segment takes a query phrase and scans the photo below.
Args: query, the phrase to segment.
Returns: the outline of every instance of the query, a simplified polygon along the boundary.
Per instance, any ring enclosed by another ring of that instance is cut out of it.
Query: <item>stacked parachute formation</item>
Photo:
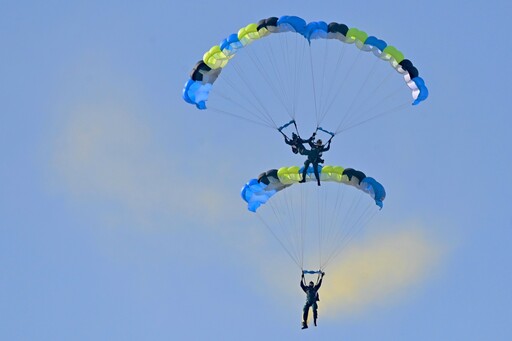
[[[428,97],[428,90],[417,69],[410,60],[406,59],[399,50],[374,36],[370,36],[365,32],[356,28],[350,28],[346,25],[334,22],[328,24],[322,21],[306,23],[304,19],[294,16],[283,16],[279,18],[275,17],[263,19],[256,23],[252,23],[241,29],[236,33],[229,36],[218,45],[214,46],[204,54],[203,59],[197,63],[190,74],[190,78],[186,83],[183,90],[183,99],[187,102],[194,105],[199,109],[206,109],[206,103],[213,85],[223,69],[239,50],[257,40],[272,34],[288,32],[293,32],[299,34],[309,42],[313,39],[334,39],[347,44],[353,44],[363,52],[372,52],[376,57],[389,62],[396,71],[401,74],[412,93],[413,105],[417,105]]]
[[[247,202],[249,211],[256,212],[259,207],[264,204],[274,195],[278,192],[294,184],[298,184],[302,177],[302,168],[296,166],[291,167],[283,167],[279,169],[272,169],[263,173],[256,179],[250,179],[242,189],[241,192],[242,199]],[[321,181],[335,182],[341,184],[353,186],[358,189],[369,194],[374,200],[376,205],[382,209],[384,200],[386,195],[384,187],[374,179],[366,176],[363,172],[348,168],[345,169],[340,166],[327,166],[318,166]],[[313,169],[310,165],[307,172],[306,182],[316,180],[313,174]]]
[[[304,19],[292,15],[265,19],[247,25],[208,50],[194,67],[183,89],[183,99],[201,110],[208,108],[213,112],[229,115],[278,130],[290,145],[285,129],[293,123],[297,135],[312,128],[330,135],[329,143],[335,135],[388,113],[392,113],[410,106],[410,92],[413,106],[427,99],[429,92],[416,67],[395,47],[361,30],[340,23],[319,21],[307,23]],[[387,192],[378,181],[355,169],[338,166],[318,166],[319,181],[327,185],[319,187],[301,183],[304,167],[296,166],[268,170],[245,184],[240,193],[248,208],[269,230],[292,259],[304,273],[320,273],[371,220],[382,207]],[[304,180],[308,182],[317,181],[311,165]],[[250,44],[265,39],[246,49]]]

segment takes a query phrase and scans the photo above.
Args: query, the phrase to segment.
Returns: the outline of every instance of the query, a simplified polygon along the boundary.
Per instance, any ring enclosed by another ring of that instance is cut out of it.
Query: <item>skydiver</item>
[[[302,289],[306,294],[306,302],[303,308],[303,316],[302,329],[308,328],[307,322],[308,320],[308,315],[310,307],[314,308],[313,309],[313,317],[314,325],[317,326],[317,320],[318,314],[317,312],[318,306],[317,302],[320,301],[318,291],[321,286],[323,278],[326,272],[321,272],[321,275],[316,284],[312,280],[307,287],[305,283],[304,272],[302,274],[300,285]]]
[[[290,139],[285,135],[284,134],[286,144],[290,145],[294,154],[301,153],[299,154],[304,155],[304,152],[305,148],[303,144],[306,143],[310,143],[315,140],[316,133],[312,133],[314,134],[308,139],[307,140],[303,139],[298,135],[293,132],[292,133],[292,138]]]
[[[322,158],[322,152],[327,151],[330,149],[331,140],[329,140],[326,146],[323,145],[321,138],[314,143],[312,141],[308,143],[311,147],[311,151],[305,148],[304,149],[303,155],[307,155],[308,157],[304,163],[304,168],[302,174],[302,178],[298,183],[302,183],[306,182],[306,175],[310,164],[312,164],[314,172],[317,182],[318,186],[320,186],[320,179],[318,169],[318,164],[325,162]]]

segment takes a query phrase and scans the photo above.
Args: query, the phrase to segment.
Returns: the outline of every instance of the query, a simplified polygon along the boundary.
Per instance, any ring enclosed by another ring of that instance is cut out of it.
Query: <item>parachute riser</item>
[[[317,285],[322,278],[323,272],[322,270],[316,270],[318,271],[312,270],[302,270],[303,275],[306,274],[310,274],[312,275],[317,274],[317,281],[316,279]]]
[[[297,125],[295,120],[292,120],[287,123],[276,129],[285,137],[288,138],[288,137],[282,130],[292,124],[294,125],[296,133],[300,138],[300,133],[299,133]],[[336,134],[321,127],[317,127],[315,130],[314,134],[315,134],[319,131],[325,132],[331,136],[328,141],[329,142],[333,139]]]
[[[288,137],[282,130],[292,124],[293,124],[298,135],[300,136],[299,131],[298,133],[298,128],[296,123],[295,120],[292,120],[287,123],[283,125],[277,129],[285,138],[289,138]]]
[[[333,139],[336,134],[336,133],[331,132],[322,128],[323,127],[317,127],[317,131],[319,130],[328,134],[331,136],[329,140],[327,141],[329,142]]]
[[[321,274],[322,272],[322,270],[316,270],[318,271],[312,270],[302,270],[303,274]]]

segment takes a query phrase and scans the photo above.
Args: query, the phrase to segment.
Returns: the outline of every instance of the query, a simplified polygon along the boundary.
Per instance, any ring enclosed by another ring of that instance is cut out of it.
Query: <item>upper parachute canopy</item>
[[[401,74],[412,93],[413,105],[417,105],[428,97],[428,90],[423,79],[419,75],[418,69],[397,48],[374,36],[370,36],[365,32],[356,28],[350,28],[346,25],[334,22],[328,24],[322,21],[306,23],[304,19],[294,16],[283,16],[279,18],[275,17],[263,19],[256,23],[252,23],[242,28],[236,33],[230,35],[219,44],[212,47],[204,54],[202,60],[197,63],[190,74],[190,78],[186,83],[183,89],[183,99],[187,102],[195,105],[199,109],[206,109],[206,103],[213,85],[223,69],[239,50],[262,38],[275,33],[292,32],[304,37],[310,44],[312,39],[334,39],[346,44],[354,44],[360,50],[366,52],[372,52],[376,57],[389,62],[396,71]]]
[[[242,188],[241,193],[243,200],[247,202],[249,211],[255,212],[261,205],[266,203],[274,194],[294,184],[299,183],[302,177],[302,168],[296,166],[291,167],[283,167],[279,169],[273,169],[263,173],[256,179],[252,179]],[[352,186],[362,191],[367,193],[375,200],[375,204],[382,209],[384,200],[386,195],[384,187],[374,179],[366,176],[363,172],[348,168],[345,169],[340,166],[324,166],[318,165],[320,181],[329,181]],[[306,181],[316,181],[313,172],[313,167],[310,166],[307,172]]]

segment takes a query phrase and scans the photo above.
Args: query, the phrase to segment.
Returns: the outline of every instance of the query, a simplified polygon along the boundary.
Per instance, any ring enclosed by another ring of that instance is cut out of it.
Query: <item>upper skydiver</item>
[[[318,139],[315,143],[309,142],[311,149],[309,150],[305,148],[302,154],[308,157],[304,163],[304,166],[302,174],[302,179],[298,182],[302,183],[306,182],[306,175],[310,164],[312,164],[314,172],[317,182],[318,186],[320,186],[320,179],[318,169],[318,164],[325,161],[321,158],[324,151],[328,151],[330,148],[331,139],[329,139],[328,143],[325,145],[322,144],[322,140]]]

